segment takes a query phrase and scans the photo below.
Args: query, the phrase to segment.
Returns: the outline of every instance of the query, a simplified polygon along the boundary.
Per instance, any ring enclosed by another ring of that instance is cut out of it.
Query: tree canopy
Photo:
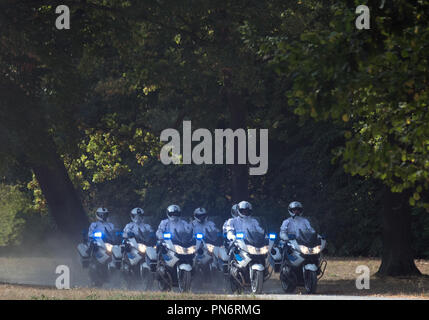
[[[357,1],[190,1],[122,1],[54,1],[48,5],[40,1],[23,2],[4,0],[0,2],[0,164],[2,200],[16,205],[2,207],[0,223],[8,226],[0,243],[17,242],[11,226],[21,231],[26,220],[34,222],[36,213],[54,220],[45,227],[55,226],[66,233],[75,234],[87,225],[97,207],[108,206],[119,224],[127,222],[129,210],[138,205],[158,219],[163,217],[166,206],[172,203],[180,204],[188,215],[198,206],[206,206],[211,214],[227,218],[233,203],[246,198],[254,204],[256,214],[264,217],[272,231],[277,231],[287,214],[287,205],[294,200],[302,201],[307,215],[328,235],[330,253],[345,255],[381,255],[383,247],[385,252],[410,252],[411,256],[397,255],[401,261],[412,261],[413,254],[424,258],[428,253],[424,243],[429,238],[427,213],[429,181],[428,72],[428,4],[424,1],[409,2],[405,1],[387,2],[382,9],[377,1],[367,1],[371,11],[371,29],[357,30],[355,26]],[[181,129],[184,120],[191,120],[193,128],[248,128],[269,129],[269,165],[267,175],[249,177],[247,165],[163,165],[159,158],[161,148],[160,133],[167,128]],[[61,4],[70,7],[71,28],[67,30],[57,30],[55,7]],[[389,235],[403,229],[403,242],[413,247],[399,247]],[[412,265],[399,272],[409,273]],[[404,223],[391,224],[392,218]]]

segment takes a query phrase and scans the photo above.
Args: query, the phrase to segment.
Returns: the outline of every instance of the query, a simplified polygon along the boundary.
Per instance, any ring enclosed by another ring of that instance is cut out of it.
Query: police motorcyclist
[[[301,203],[297,201],[293,201],[288,205],[288,210],[290,217],[283,221],[280,230],[280,239],[285,241],[289,240],[288,234],[293,234],[297,237],[300,231],[304,231],[315,232],[306,218],[302,217],[303,207]]]
[[[198,233],[202,233],[204,236],[208,230],[209,233],[210,232],[215,230],[218,231],[217,227],[213,221],[208,220],[208,213],[205,208],[200,207],[194,210],[194,218],[192,222],[191,222],[193,229],[194,234]]]
[[[205,239],[206,235],[207,237],[207,233],[213,234],[214,233],[216,234],[216,238],[219,233],[219,229],[218,229],[213,221],[208,220],[208,214],[205,208],[200,207],[194,210],[194,218],[192,222],[193,230],[194,234],[202,233]],[[216,247],[213,252],[212,252],[215,258],[212,262],[214,267],[216,266],[219,256],[218,248]],[[199,246],[199,250],[203,249]]]
[[[237,206],[237,217],[233,218],[229,224],[226,228],[227,234],[227,239],[231,241],[235,241],[235,233],[238,231],[256,231],[260,233],[264,233],[264,230],[260,226],[257,220],[251,217],[252,213],[252,206],[249,202],[245,201],[241,201]]]
[[[133,235],[134,237],[140,233],[149,232],[153,232],[153,230],[151,226],[150,225],[143,222],[144,210],[140,208],[136,208],[132,209],[130,213],[131,222],[126,225],[123,231],[123,237],[126,238],[131,238]]]
[[[97,221],[96,221],[92,223],[91,224],[89,228],[88,235],[89,238],[93,237],[94,232],[102,232],[103,235],[107,237],[113,237],[113,234],[114,226],[112,223],[108,222],[107,221],[109,214],[109,210],[103,207],[101,207],[97,209],[96,214]]]
[[[158,240],[163,240],[163,236],[165,232],[173,232],[174,229],[176,232],[185,231],[192,232],[192,225],[187,222],[181,218],[181,210],[179,206],[174,204],[169,206],[166,210],[167,218],[161,221],[157,230],[156,235]]]
[[[98,220],[90,224],[88,232],[87,237],[85,237],[82,243],[78,245],[78,249],[81,255],[82,259],[82,265],[86,266],[87,262],[84,260],[89,258],[89,256],[92,238],[94,237],[94,233],[101,232],[103,238],[106,239],[107,237],[108,241],[114,240],[114,225],[107,221],[109,214],[109,210],[103,207],[101,207],[96,210],[96,219]]]

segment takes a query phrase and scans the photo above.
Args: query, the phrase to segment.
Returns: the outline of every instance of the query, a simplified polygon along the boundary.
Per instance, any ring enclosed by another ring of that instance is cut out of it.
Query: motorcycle
[[[269,266],[271,267],[271,272],[279,273],[280,271],[282,260],[282,248],[279,244],[276,233],[271,233],[268,235],[269,243],[269,253],[267,258]]]
[[[119,233],[109,232],[106,230],[101,231],[95,230],[92,235],[86,239],[85,235],[83,243],[79,244],[77,249],[81,258],[82,266],[89,269],[89,275],[92,285],[98,287],[100,286],[108,280],[109,273],[118,268],[118,262],[120,265],[121,256]]]
[[[304,286],[307,293],[312,294],[316,292],[318,280],[323,276],[327,264],[326,260],[321,259],[321,253],[326,246],[326,241],[323,236],[318,236],[316,232],[312,231],[300,231],[298,236],[292,234],[288,235],[289,240],[286,244],[283,251],[282,260],[280,270],[280,279],[283,290],[287,293],[293,293],[297,286]]]
[[[164,291],[171,290],[173,286],[178,287],[180,292],[186,292],[190,290],[193,270],[193,266],[196,249],[196,240],[194,236],[191,232],[185,230],[181,231],[174,230],[173,232],[166,232],[163,236],[163,241],[159,244],[157,264],[157,278],[160,290]]]
[[[250,286],[252,293],[257,294],[262,292],[264,281],[270,276],[266,268],[267,256],[269,250],[268,241],[264,234],[256,231],[251,231],[247,230],[247,232],[236,232],[236,239],[232,249],[231,256],[229,264],[230,282],[232,292],[237,293],[242,292],[244,288]]]
[[[133,286],[137,283],[136,280],[141,281],[143,285],[143,289],[147,290],[151,288],[155,275],[157,262],[156,241],[155,233],[148,230],[142,232],[139,228],[138,234],[128,233],[126,239],[124,239],[122,246],[122,267],[121,269],[129,287]]]
[[[194,263],[194,269],[196,274],[204,277],[204,282],[208,282],[213,281],[214,276],[220,272],[223,274],[228,274],[228,255],[224,246],[223,245],[222,234],[217,230],[205,230],[205,234],[199,233],[196,234],[197,244],[196,246],[198,249],[195,256]]]

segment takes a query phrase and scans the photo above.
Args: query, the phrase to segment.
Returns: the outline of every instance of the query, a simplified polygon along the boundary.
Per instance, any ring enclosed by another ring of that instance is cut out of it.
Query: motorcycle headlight
[[[110,254],[112,252],[113,246],[112,244],[106,243],[105,244],[106,252]]]
[[[299,245],[299,246],[301,253],[305,254],[306,255],[310,253],[310,252],[309,248],[303,245]]]
[[[267,246],[263,246],[265,247],[260,248],[260,253],[263,254],[267,254],[269,250],[269,247]]]
[[[184,248],[178,245],[174,245],[174,246],[176,253],[180,254],[184,254],[185,251]]]
[[[257,248],[253,246],[249,245],[247,245],[247,247],[249,254],[256,255],[260,255],[267,254],[268,252],[268,246],[260,247],[262,248]]]
[[[138,243],[138,251],[143,254],[146,252],[146,246],[144,244]]]
[[[215,246],[211,244],[206,244],[208,252],[211,254],[213,253],[214,249]]]
[[[190,254],[194,254],[196,251],[196,246],[192,246],[187,248],[187,252],[185,253]]]
[[[178,245],[174,245],[174,246],[176,253],[181,254],[194,254],[196,250],[196,246],[193,246],[186,248],[183,247]]]
[[[312,253],[315,254],[319,254],[321,251],[321,245],[317,246],[312,249]]]

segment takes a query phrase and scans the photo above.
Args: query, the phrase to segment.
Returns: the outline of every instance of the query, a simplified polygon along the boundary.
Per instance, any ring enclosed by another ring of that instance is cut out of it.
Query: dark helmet
[[[207,220],[208,215],[207,210],[206,212],[205,208],[200,207],[194,210],[194,218],[198,220],[198,221],[202,223]]]
[[[102,221],[106,221],[108,217],[109,213],[108,209],[101,207],[97,209],[96,214],[97,220]]]
[[[238,215],[243,218],[243,217],[247,217],[252,215],[252,206],[249,202],[245,201],[241,201],[238,205]]]
[[[175,219],[176,219],[181,216],[181,210],[179,206],[177,205],[172,205],[168,206],[168,207],[166,211],[167,215],[167,216],[170,220]]]
[[[238,205],[236,204],[234,204],[231,209],[231,215],[233,218],[237,217],[238,213]]]
[[[289,204],[288,210],[289,214],[293,217],[295,217],[295,215],[301,216],[303,212],[303,207],[301,203],[297,201],[294,201]]]
[[[137,208],[132,209],[130,215],[132,221],[136,223],[143,220],[142,219],[144,214],[144,210],[140,208],[137,207]]]

